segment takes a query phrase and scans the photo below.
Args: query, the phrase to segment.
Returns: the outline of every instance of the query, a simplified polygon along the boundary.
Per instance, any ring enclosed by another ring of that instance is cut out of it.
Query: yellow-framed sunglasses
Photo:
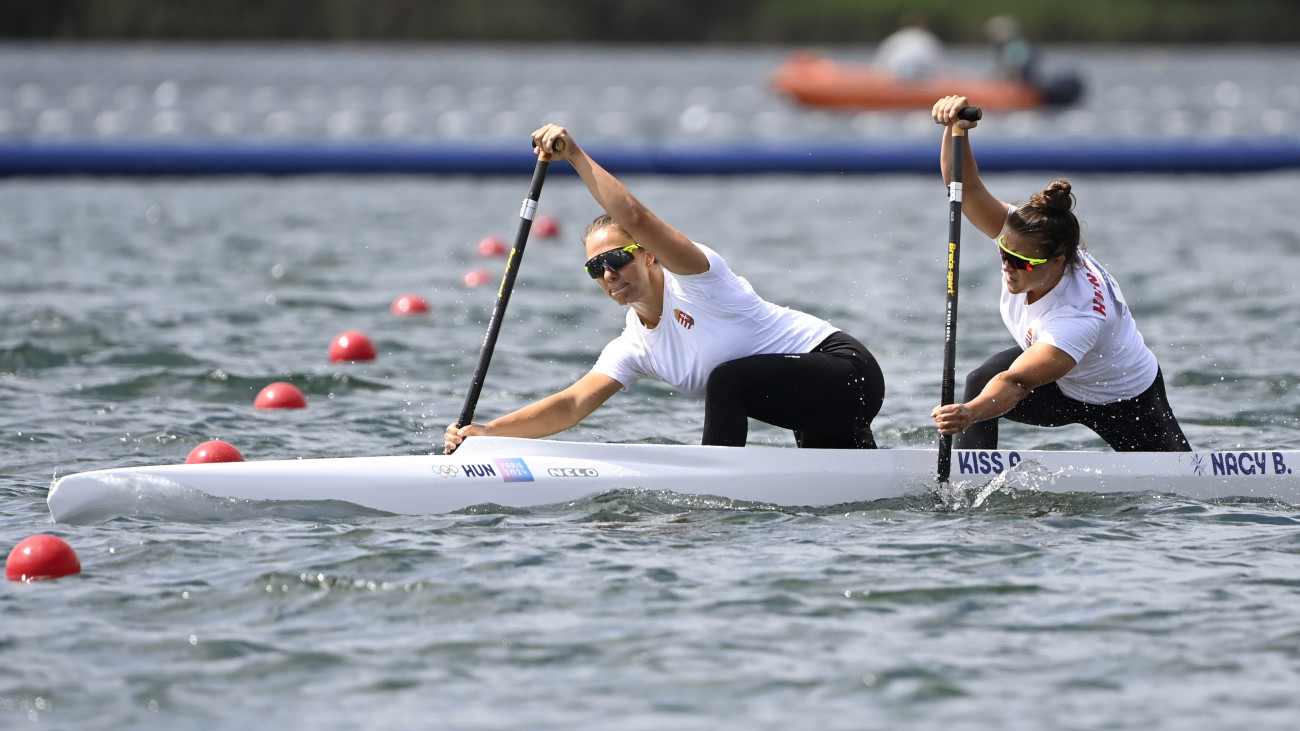
[[[606,251],[593,257],[586,262],[585,269],[588,274],[593,280],[602,278],[607,268],[612,273],[618,271],[633,261],[632,252],[643,247],[636,243],[626,246]]]
[[[1004,240],[1006,234],[1001,234],[996,240],[1001,250],[1001,258],[1014,269],[1023,270],[1033,270],[1033,267],[1039,265],[1046,263],[1050,259],[1028,257],[1009,250],[1005,245]]]

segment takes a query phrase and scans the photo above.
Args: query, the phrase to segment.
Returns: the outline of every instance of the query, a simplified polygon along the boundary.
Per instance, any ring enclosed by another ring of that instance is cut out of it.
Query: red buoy
[[[496,257],[505,256],[509,251],[509,249],[504,241],[498,237],[490,236],[481,240],[478,244],[477,249],[480,256],[485,257]]]
[[[69,575],[80,573],[81,569],[79,560],[74,550],[62,539],[52,535],[40,534],[24,539],[10,553],[6,562],[6,577],[11,581],[31,582],[58,578]]]
[[[532,226],[531,231],[541,237],[553,237],[559,234],[559,226],[558,222],[554,217],[547,215],[542,215],[537,217]]]
[[[475,288],[490,283],[493,279],[491,273],[484,269],[474,269],[465,273],[462,277],[462,284],[467,288]]]
[[[410,315],[421,314],[430,312],[430,307],[425,299],[419,295],[411,294],[406,294],[394,301],[390,309],[393,314],[405,316]]]
[[[367,336],[360,332],[354,331],[347,331],[337,336],[330,345],[329,352],[329,362],[354,361],[370,361],[376,359],[376,350]]]
[[[307,401],[299,389],[291,384],[283,382],[277,382],[264,387],[255,399],[255,408],[260,409],[299,408],[307,408]]]
[[[244,462],[244,458],[237,448],[227,442],[216,440],[212,440],[201,443],[190,452],[186,460],[186,464],[234,462]]]

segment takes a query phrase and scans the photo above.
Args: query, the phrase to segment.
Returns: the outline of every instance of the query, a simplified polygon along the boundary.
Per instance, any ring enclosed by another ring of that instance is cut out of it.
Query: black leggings
[[[726,362],[713,369],[707,385],[703,445],[745,446],[749,417],[794,431],[798,446],[821,448],[876,448],[870,424],[883,403],[884,381],[879,364],[863,344],[843,332],[836,332],[806,354],[758,354]]]
[[[1158,369],[1154,383],[1141,394],[1133,398],[1100,405],[1087,404],[1065,396],[1055,382],[1036,388],[1009,412],[998,418],[977,422],[955,436],[953,446],[959,449],[996,449],[998,445],[998,423],[1001,418],[1032,425],[1054,427],[1077,423],[1092,429],[1115,451],[1177,452],[1191,450],[1167,400],[1162,374]],[[993,356],[967,376],[963,400],[968,402],[976,397],[993,377],[1009,369],[1012,363],[1023,351],[1018,347],[1012,347]]]

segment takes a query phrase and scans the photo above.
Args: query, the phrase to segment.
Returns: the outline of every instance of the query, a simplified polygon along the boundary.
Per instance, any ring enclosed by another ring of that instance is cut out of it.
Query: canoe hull
[[[49,490],[48,507],[55,522],[94,522],[121,516],[147,515],[164,519],[184,519],[197,497],[230,501],[335,501],[395,514],[440,514],[484,504],[523,508],[569,502],[610,490],[629,489],[665,490],[763,504],[818,507],[926,494],[934,490],[935,450],[801,450],[777,447],[734,448],[693,446],[604,444],[478,437],[470,440],[454,455],[364,457],[135,467],[98,470],[60,477]],[[1300,452],[1277,450],[1134,454],[1000,450],[978,451],[956,450],[953,458],[952,483],[962,489],[990,491],[999,487],[1046,492],[1170,492],[1196,499],[1232,497],[1267,498],[1300,505]]]

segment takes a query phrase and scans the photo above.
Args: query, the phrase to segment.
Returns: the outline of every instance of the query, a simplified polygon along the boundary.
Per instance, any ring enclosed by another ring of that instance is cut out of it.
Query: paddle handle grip
[[[558,138],[552,143],[551,150],[553,152],[562,152],[566,148],[567,144],[563,138]],[[536,146],[533,148],[536,149]]]

